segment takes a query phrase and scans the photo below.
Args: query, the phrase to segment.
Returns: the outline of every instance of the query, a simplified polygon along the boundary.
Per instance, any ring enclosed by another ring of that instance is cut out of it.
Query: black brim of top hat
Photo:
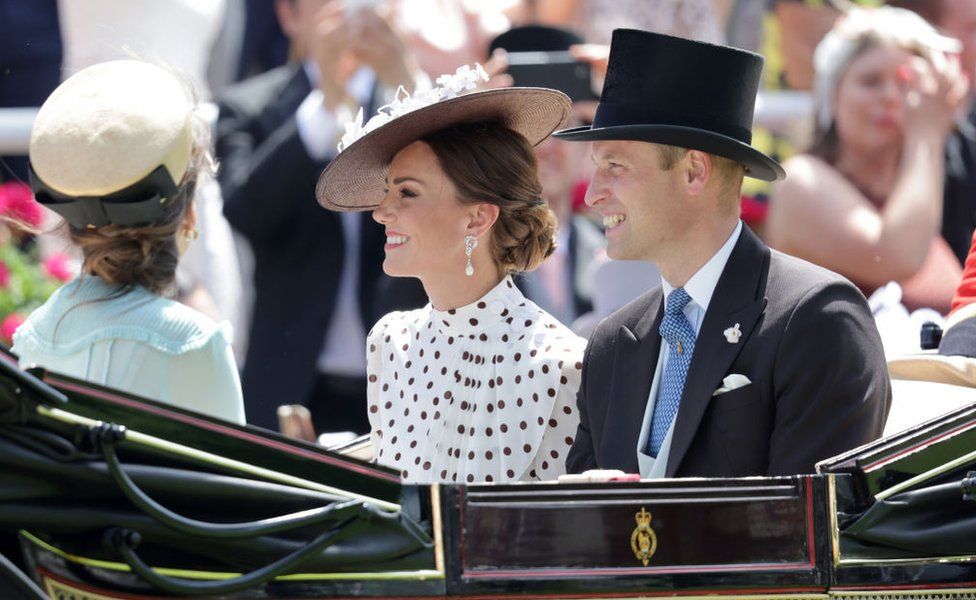
[[[675,146],[698,150],[734,160],[744,165],[746,169],[746,176],[768,182],[776,181],[785,178],[785,173],[782,166],[770,157],[742,141],[714,132],[685,126],[671,125],[634,124],[599,127],[584,126],[557,131],[552,136],[569,141],[607,141],[611,140],[636,141]]]

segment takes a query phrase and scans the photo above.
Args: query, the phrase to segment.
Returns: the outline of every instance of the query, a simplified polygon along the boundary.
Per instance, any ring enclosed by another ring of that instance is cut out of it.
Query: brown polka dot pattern
[[[564,472],[564,461],[578,424],[575,405],[585,341],[526,299],[507,278],[482,298],[469,305],[447,311],[434,310],[430,305],[417,311],[389,313],[372,329],[368,342],[368,414],[373,429],[372,442],[379,463],[396,468],[408,482],[505,482],[517,480],[552,480]]]

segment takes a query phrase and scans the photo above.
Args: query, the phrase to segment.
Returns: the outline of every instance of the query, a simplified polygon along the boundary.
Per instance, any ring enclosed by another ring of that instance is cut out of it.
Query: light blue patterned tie
[[[665,311],[659,329],[662,338],[670,345],[667,363],[660,385],[657,401],[654,410],[647,452],[650,456],[657,457],[667,433],[677,413],[694,348],[696,335],[683,310],[691,299],[687,292],[682,288],[676,288],[667,297]]]

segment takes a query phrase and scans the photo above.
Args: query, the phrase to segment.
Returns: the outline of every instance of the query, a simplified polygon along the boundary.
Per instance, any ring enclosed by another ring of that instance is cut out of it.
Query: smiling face
[[[685,208],[681,200],[681,169],[664,170],[661,165],[660,148],[653,144],[631,141],[598,141],[593,143],[593,158],[596,168],[586,195],[586,203],[600,213],[606,228],[607,254],[611,259],[655,261],[660,258],[661,252],[689,226],[693,213]]]
[[[841,146],[871,153],[886,148],[900,146],[903,132],[906,85],[902,79],[904,69],[911,63],[914,55],[907,50],[888,44],[872,46],[852,60],[838,82],[835,102],[836,126]]]
[[[422,280],[445,273],[460,273],[466,259],[464,241],[475,205],[460,203],[455,187],[442,169],[432,149],[425,142],[417,141],[400,151],[390,164],[387,177],[387,192],[382,202],[373,212],[373,219],[385,226],[387,238],[383,268],[385,273],[392,276],[417,277]]]

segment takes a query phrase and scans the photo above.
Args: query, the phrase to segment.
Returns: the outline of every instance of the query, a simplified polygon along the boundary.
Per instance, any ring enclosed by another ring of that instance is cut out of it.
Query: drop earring
[[[478,246],[478,241],[476,237],[471,235],[469,235],[464,238],[465,244],[465,253],[467,257],[467,261],[465,269],[466,276],[473,276],[474,270],[471,258],[473,251]]]

